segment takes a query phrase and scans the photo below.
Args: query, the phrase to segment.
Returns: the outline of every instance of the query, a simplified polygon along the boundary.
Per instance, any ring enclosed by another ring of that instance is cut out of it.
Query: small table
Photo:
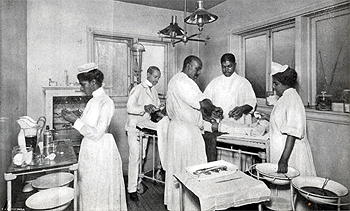
[[[180,183],[180,210],[184,210],[182,200],[183,188],[187,188],[199,198],[201,211],[211,210],[224,210],[231,207],[238,207],[250,204],[259,203],[259,211],[261,211],[262,207],[261,203],[270,200],[270,190],[265,183],[247,175],[241,171],[238,170],[235,174],[233,174],[231,179],[226,177],[225,180],[218,180],[218,178],[211,180],[199,180],[190,176],[186,171],[173,175]]]
[[[41,165],[29,165],[25,167],[15,167],[12,163],[4,174],[4,178],[7,182],[7,209],[10,211],[12,210],[12,180],[16,180],[17,176],[37,173],[44,172],[48,172],[58,170],[67,169],[74,172],[74,210],[77,211],[77,179],[78,161],[72,145],[72,142],[70,141],[58,142],[58,151],[56,151],[56,156],[54,160],[45,162]]]
[[[139,135],[140,149],[140,158],[141,162],[139,164],[139,176],[138,187],[140,188],[141,186],[142,178],[146,178],[151,180],[154,181],[159,182],[164,184],[164,181],[158,180],[160,179],[155,178],[155,169],[156,165],[155,152],[155,145],[157,141],[157,123],[152,122],[151,120],[146,120],[148,121],[142,121],[137,124],[137,129],[139,130],[138,135]],[[152,177],[145,175],[145,173],[143,170],[143,164],[142,160],[143,156],[143,138],[147,138],[147,139],[151,138],[153,142],[152,153],[153,151],[152,158]],[[139,191],[139,193],[143,193],[143,191]]]

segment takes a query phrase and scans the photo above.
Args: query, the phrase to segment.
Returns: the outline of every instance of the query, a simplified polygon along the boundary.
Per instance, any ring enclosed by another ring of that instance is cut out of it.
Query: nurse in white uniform
[[[289,166],[296,168],[300,172],[300,176],[316,176],[316,172],[310,147],[306,132],[306,118],[305,109],[300,97],[295,88],[297,81],[297,72],[286,65],[283,66],[273,62],[272,67],[273,88],[279,97],[279,98],[271,113],[270,120],[270,155],[271,163],[278,163],[278,172],[282,173],[286,173]],[[279,191],[279,195],[283,195],[283,191]],[[287,193],[286,197],[290,197]],[[299,210],[305,210],[300,208]]]
[[[94,63],[90,63],[78,68],[80,72],[77,77],[81,86],[80,90],[87,95],[93,97],[88,102],[80,118],[76,114],[71,111],[66,110],[62,110],[62,116],[69,122],[74,123],[73,127],[79,131],[84,137],[81,144],[79,156],[78,182],[79,190],[79,210],[92,210],[96,211],[117,210],[127,210],[121,158],[116,144],[113,135],[107,132],[109,126],[114,112],[114,104],[112,100],[104,91],[102,87],[103,74]]]

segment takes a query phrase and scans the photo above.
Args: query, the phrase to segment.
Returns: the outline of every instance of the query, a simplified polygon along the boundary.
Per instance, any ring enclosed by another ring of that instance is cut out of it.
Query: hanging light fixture
[[[189,16],[184,19],[185,23],[194,25],[198,25],[198,29],[200,32],[203,31],[203,25],[209,23],[211,23],[217,20],[218,18],[219,17],[213,14],[204,9],[203,5],[203,1],[197,1],[198,8]]]
[[[207,16],[203,16],[205,11],[205,14],[209,14],[216,17],[216,19],[210,22],[216,21],[217,17],[218,16],[213,15],[208,12],[201,6],[202,9],[200,11],[201,17],[200,15],[201,19],[199,22],[201,23],[201,28],[200,33],[195,34],[188,36],[187,34],[186,27],[186,23],[185,25],[185,30],[178,26],[177,21],[177,16],[172,16],[172,21],[169,26],[158,32],[159,36],[163,41],[163,38],[167,38],[171,39],[171,42],[174,47],[176,43],[182,42],[186,44],[188,41],[192,41],[205,42],[206,45],[209,40],[209,36],[208,36],[204,39],[197,39],[192,37],[198,36],[198,38],[200,37],[203,25],[209,22],[206,22],[207,18]],[[186,13],[187,1],[185,0],[184,7],[184,17],[186,17]],[[204,5],[202,3],[198,3],[198,5],[202,5]],[[199,7],[195,12],[196,13],[200,7],[200,6]],[[193,14],[189,16],[190,18]],[[198,20],[195,24],[197,24]],[[185,23],[186,18],[184,21]]]
[[[169,26],[160,31],[159,30],[159,34],[166,35],[166,36],[170,36],[170,38],[177,38],[175,37],[184,35],[184,30],[180,27],[178,25],[177,20],[177,16],[172,15],[172,21]]]

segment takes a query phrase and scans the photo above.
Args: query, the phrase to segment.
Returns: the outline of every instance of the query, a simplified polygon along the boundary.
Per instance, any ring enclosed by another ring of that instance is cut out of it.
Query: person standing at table
[[[138,201],[137,188],[138,177],[139,171],[139,163],[141,162],[140,153],[140,144],[138,134],[137,123],[143,121],[152,119],[150,115],[156,111],[160,109],[160,100],[158,97],[158,93],[154,86],[157,84],[161,76],[161,72],[159,68],[155,66],[150,66],[147,70],[147,79],[143,82],[134,87],[131,91],[128,99],[127,106],[128,118],[125,127],[127,133],[129,148],[128,178],[128,187],[127,187],[130,198],[133,201]],[[145,153],[148,141],[148,139],[143,139],[143,154],[144,158],[146,153]]]
[[[316,176],[316,172],[313,160],[311,149],[307,138],[306,127],[306,118],[305,109],[301,99],[295,88],[297,84],[297,72],[286,65],[283,66],[273,62],[272,64],[271,73],[273,81],[273,88],[279,97],[279,98],[272,111],[269,119],[270,121],[270,162],[278,164],[278,172],[285,173],[288,171],[288,166],[294,167],[300,172],[300,176]],[[309,210],[306,200],[301,199],[304,203],[300,202],[296,204],[298,210]],[[279,196],[289,199],[289,189],[286,191],[279,190]]]
[[[79,191],[79,210],[99,210],[103,211],[108,210],[127,210],[126,200],[121,158],[113,135],[107,132],[109,126],[114,112],[114,102],[105,92],[102,87],[102,83],[104,78],[103,74],[94,63],[89,63],[78,68],[79,72],[77,77],[81,86],[80,90],[88,96],[93,96],[88,102],[81,116],[72,111],[62,110],[62,117],[73,124],[73,127],[79,131],[84,137],[81,143],[79,157],[78,181]]]
[[[221,58],[221,66],[223,74],[215,78],[209,83],[205,89],[204,93],[207,98],[211,99],[213,104],[222,108],[224,113],[224,119],[232,118],[239,123],[243,124],[250,123],[246,116],[249,112],[253,111],[255,107],[257,102],[256,98],[255,93],[249,81],[245,78],[239,75],[235,72],[236,68],[236,63],[234,54],[229,53],[225,53]]]
[[[305,109],[300,97],[295,88],[297,84],[297,74],[295,70],[288,67],[287,65],[283,66],[273,62],[272,67],[273,88],[276,92],[279,98],[271,113],[270,118],[270,158],[272,163],[278,163],[278,172],[285,173],[287,172],[288,165],[294,167],[299,171],[301,176],[316,176],[316,172],[310,147],[306,132],[306,118]]]
[[[236,68],[236,63],[234,54],[227,53],[221,56],[221,61],[222,75],[215,78],[209,83],[205,89],[204,93],[207,98],[211,99],[212,103],[217,106],[221,107],[223,110],[223,116],[225,120],[229,119],[238,123],[243,124],[251,124],[251,116],[247,114],[253,111],[255,107],[257,102],[256,98],[255,93],[249,81],[245,78],[239,75],[235,72]],[[206,143],[207,149],[211,155],[208,159],[211,160],[216,160],[216,135],[212,133],[207,132],[203,135]]]
[[[207,160],[204,141],[202,136],[203,126],[203,119],[201,111],[201,103],[205,98],[195,81],[201,73],[202,66],[202,62],[197,56],[191,55],[185,58],[182,71],[174,75],[169,82],[167,96],[167,113],[170,120],[168,131],[168,153],[166,174],[164,203],[168,210],[179,210],[179,184],[173,174],[180,173],[186,171],[185,168],[191,166],[208,162]],[[198,198],[185,189],[184,198],[184,204],[185,210],[194,210],[199,209],[199,205]],[[217,127],[217,124],[211,128]]]

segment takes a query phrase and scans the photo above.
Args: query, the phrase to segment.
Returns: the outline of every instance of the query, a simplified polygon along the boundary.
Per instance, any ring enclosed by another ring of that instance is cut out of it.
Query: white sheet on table
[[[208,210],[219,210],[226,209],[230,207],[236,207],[243,206],[249,204],[258,203],[269,200],[270,196],[270,190],[265,183],[247,175],[241,171],[238,171],[232,176],[236,178],[241,177],[240,179],[234,179],[230,181],[225,182],[217,183],[217,179],[213,180],[207,180],[199,181],[191,177],[187,174],[182,174],[180,177],[185,186],[199,197],[200,201],[201,210],[205,211]]]
[[[240,124],[233,122],[229,120],[224,120],[220,123],[219,130],[221,132],[225,132],[231,134],[239,135],[256,136],[263,136],[268,130],[269,126],[269,122],[265,120],[258,121],[252,124]]]

